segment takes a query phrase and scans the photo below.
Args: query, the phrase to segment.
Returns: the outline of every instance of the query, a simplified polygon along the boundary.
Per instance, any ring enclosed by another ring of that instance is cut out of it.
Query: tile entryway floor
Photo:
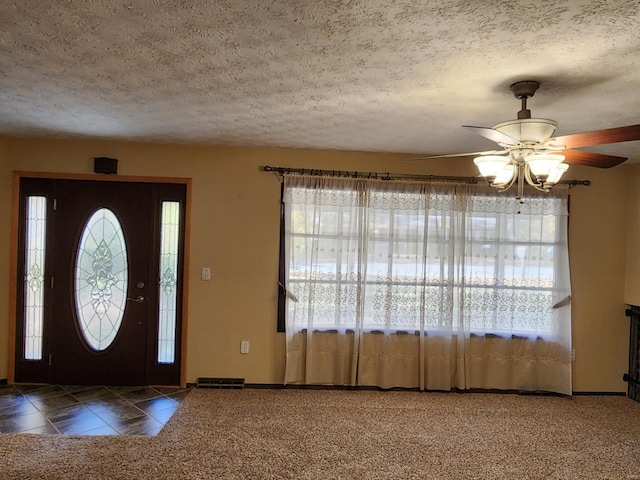
[[[19,385],[0,386],[0,433],[36,433],[86,435],[157,435],[189,393],[188,389],[164,387],[118,386],[73,386],[51,385]]]

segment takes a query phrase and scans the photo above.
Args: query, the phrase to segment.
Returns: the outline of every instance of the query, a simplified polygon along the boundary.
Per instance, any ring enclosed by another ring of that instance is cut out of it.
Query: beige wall
[[[279,183],[273,174],[260,172],[260,165],[296,166],[342,170],[410,172],[439,175],[475,175],[471,160],[448,159],[409,163],[399,161],[405,156],[376,154],[256,148],[206,147],[95,141],[0,138],[0,307],[0,378],[7,378],[9,239],[12,171],[38,171],[70,173],[92,173],[92,157],[107,156],[119,158],[119,175],[190,177],[193,181],[187,368],[187,381],[191,382],[200,376],[244,377],[250,383],[281,383],[284,375],[284,336],[275,332],[277,294]],[[624,285],[626,218],[626,166],[606,170],[572,167],[567,177],[590,179],[593,186],[572,189],[570,243],[573,290],[573,321],[574,343],[577,353],[574,372],[574,391],[623,391],[626,387],[620,378],[627,369],[628,323],[624,316]],[[202,266],[212,268],[212,281],[204,282],[198,278]],[[251,351],[247,356],[238,353],[242,339],[251,340]]]
[[[626,391],[626,383],[622,382],[622,376],[628,369],[629,322],[624,315],[625,306],[623,297],[625,276],[627,216],[627,197],[626,178],[630,167],[621,166],[613,169],[601,169],[571,167],[569,177],[591,179],[592,185],[585,188],[574,187],[571,195],[569,240],[572,287],[572,319],[573,345],[576,351],[573,375],[574,391]]]
[[[640,165],[635,165],[628,170],[628,217],[626,279],[624,296],[625,302],[631,305],[640,305],[640,196]]]

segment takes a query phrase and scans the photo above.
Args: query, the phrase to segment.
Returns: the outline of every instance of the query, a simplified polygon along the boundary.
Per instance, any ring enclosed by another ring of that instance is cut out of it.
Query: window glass
[[[28,196],[27,202],[25,248],[24,305],[24,359],[29,360],[42,360],[42,353],[44,306],[44,284],[46,240],[47,206],[46,197],[40,196]]]
[[[83,230],[77,253],[75,273],[75,292],[76,308],[80,332],[89,346],[96,351],[103,351],[113,343],[122,323],[126,301],[128,281],[128,262],[126,245],[121,226],[115,214],[109,209],[101,208],[90,217]]]
[[[302,328],[355,328],[360,325],[373,329],[414,331],[423,328],[427,330],[450,329],[463,320],[467,329],[480,333],[548,334],[552,332],[553,299],[557,285],[557,252],[566,252],[568,244],[557,235],[559,222],[566,222],[566,215],[532,210],[523,214],[503,209],[504,195],[495,202],[495,211],[491,211],[492,197],[477,197],[483,206],[482,212],[460,208],[460,201],[441,193],[437,198],[438,209],[425,207],[416,194],[405,195],[390,190],[374,192],[375,205],[364,208],[334,207],[296,202],[290,195],[286,205],[291,227],[287,234],[289,241],[288,287],[299,302],[287,304]],[[298,187],[299,198],[305,201],[322,197],[321,193],[301,195],[302,188]],[[340,214],[335,208],[349,210],[350,215]],[[347,223],[337,222],[340,217],[355,220]]]
[[[179,245],[180,210],[180,202],[162,201],[161,219],[159,301],[159,324],[157,361],[161,364],[171,364],[175,363],[176,339],[177,295],[176,288],[177,284]]]

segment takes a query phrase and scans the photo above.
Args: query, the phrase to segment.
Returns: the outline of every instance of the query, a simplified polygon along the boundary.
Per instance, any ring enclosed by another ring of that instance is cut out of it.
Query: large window
[[[282,289],[286,294],[286,383],[307,384],[368,385],[442,390],[480,388],[553,391],[566,394],[571,392],[570,334],[571,326],[570,304],[561,301],[570,295],[567,238],[567,192],[560,187],[549,193],[527,195],[523,204],[486,186],[479,186],[286,175],[284,183],[284,263]]]
[[[504,194],[468,186],[442,186],[413,183],[400,185],[390,182],[341,179],[290,177],[285,187],[286,263],[288,302],[288,329],[343,330],[362,328],[366,331],[426,331],[432,334],[461,330],[469,333],[553,337],[556,332],[553,304],[569,294],[566,228],[567,224],[566,198],[547,197],[531,198],[525,206]]]

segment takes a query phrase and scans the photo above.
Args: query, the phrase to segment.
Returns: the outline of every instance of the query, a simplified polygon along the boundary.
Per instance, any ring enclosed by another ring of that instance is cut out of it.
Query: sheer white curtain
[[[364,223],[366,218],[364,181],[312,176],[285,176],[285,224],[287,278],[286,283],[288,291],[286,334],[287,340],[287,383],[355,385],[358,359],[359,334],[362,329],[363,315],[364,284],[366,264],[362,256],[366,241]]]
[[[491,388],[571,392],[570,357],[570,306],[553,310],[552,306],[570,294],[566,235],[567,192],[561,188],[550,194],[531,195],[522,205],[509,196],[476,186],[287,175],[285,179],[287,279],[287,356],[286,383],[350,385],[368,385],[445,390],[453,388]]]

